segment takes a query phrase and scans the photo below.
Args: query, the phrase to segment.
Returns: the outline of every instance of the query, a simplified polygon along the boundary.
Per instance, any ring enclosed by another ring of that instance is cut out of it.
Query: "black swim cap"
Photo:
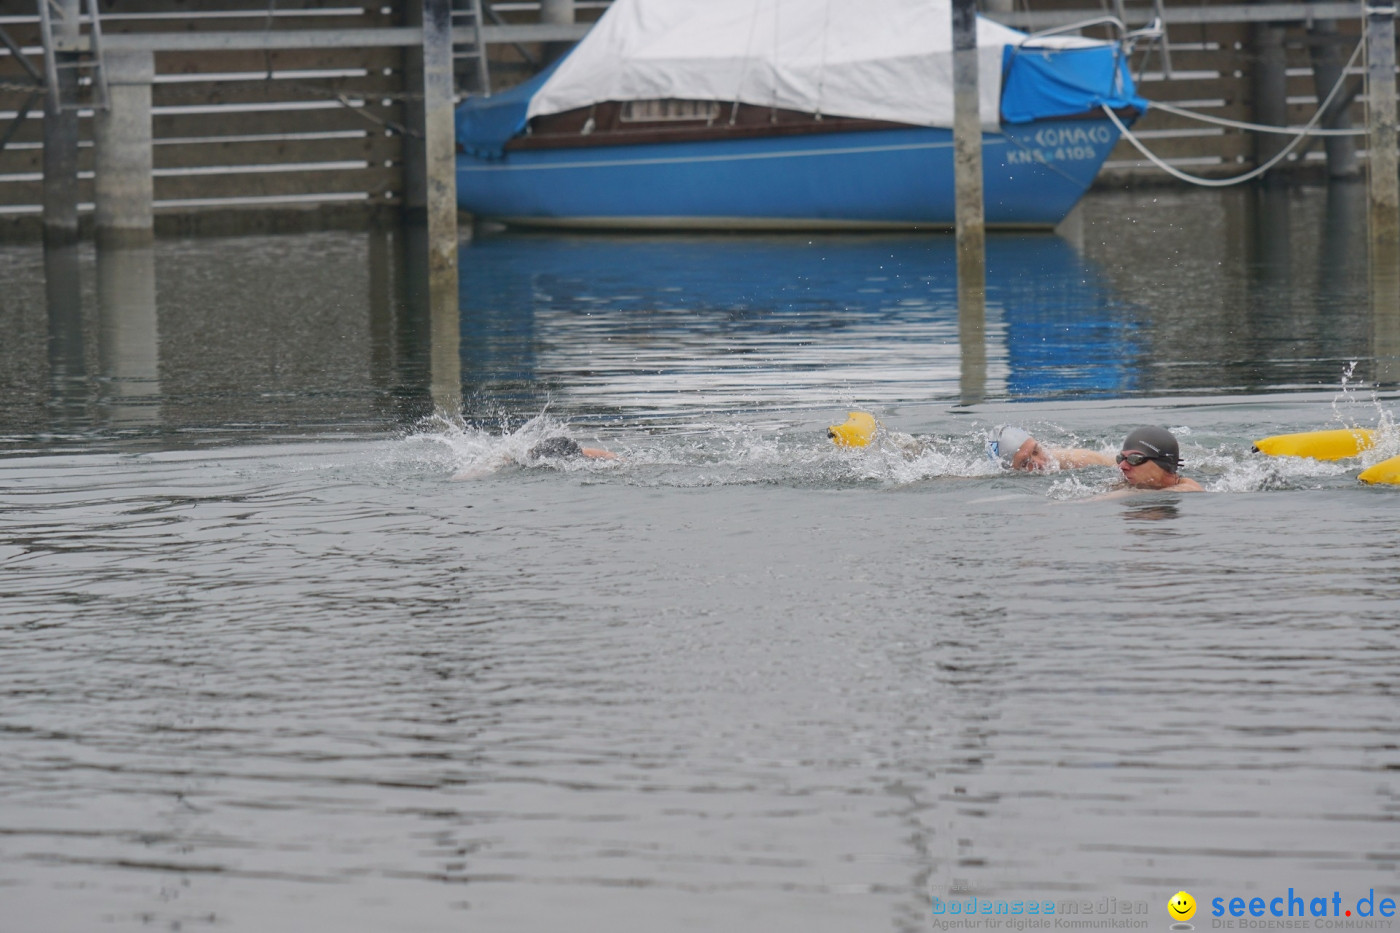
[[[1180,461],[1179,446],[1175,436],[1165,429],[1155,426],[1144,426],[1135,429],[1125,438],[1121,450],[1126,451],[1138,451],[1147,455],[1167,471],[1173,473],[1177,471]]]
[[[578,456],[582,454],[580,445],[568,437],[562,436],[556,436],[545,439],[533,446],[526,455],[527,460],[556,459]]]

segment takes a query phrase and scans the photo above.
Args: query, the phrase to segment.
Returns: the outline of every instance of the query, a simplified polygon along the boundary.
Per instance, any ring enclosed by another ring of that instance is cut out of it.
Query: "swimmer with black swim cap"
[[[462,471],[453,476],[453,480],[466,480],[477,479],[491,474],[511,463],[532,467],[582,459],[599,460],[618,460],[618,455],[604,448],[584,447],[565,435],[554,435],[537,442],[522,456],[498,452],[474,468]]]
[[[1024,430],[1010,425],[1001,425],[989,431],[986,447],[988,457],[1013,471],[1038,472],[1094,466],[1111,466],[1114,460],[1108,453],[1080,448],[1046,448]]]
[[[534,445],[525,455],[525,463],[530,464],[549,459],[557,460],[570,459],[581,457],[591,459],[617,459],[617,455],[605,449],[599,448],[583,447],[567,436],[560,435],[547,438]]]
[[[1142,426],[1131,431],[1124,440],[1121,451],[1115,459],[1126,483],[1136,489],[1160,490],[1169,489],[1182,492],[1203,491],[1203,487],[1196,481],[1182,476],[1178,472],[1181,461],[1178,441],[1168,430],[1157,426]]]

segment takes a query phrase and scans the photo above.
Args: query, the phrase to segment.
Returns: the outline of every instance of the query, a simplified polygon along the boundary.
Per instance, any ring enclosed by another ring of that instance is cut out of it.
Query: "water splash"
[[[411,459],[427,472],[456,479],[478,479],[522,470],[577,474],[582,481],[674,488],[752,485],[905,487],[948,480],[971,481],[1063,501],[1089,499],[1123,488],[1118,471],[1108,466],[1027,475],[1009,471],[986,456],[983,425],[952,434],[936,432],[910,434],[883,428],[867,448],[838,448],[806,420],[691,421],[684,424],[652,425],[634,434],[614,427],[604,441],[554,416],[547,409],[524,419],[502,416],[470,422],[439,414],[423,420],[404,441]],[[1212,493],[1269,492],[1323,488],[1355,475],[1357,461],[1326,462],[1303,458],[1268,458],[1250,452],[1249,443],[1176,424],[1171,429],[1180,439],[1188,474]],[[1117,437],[1116,430],[1082,435],[1045,421],[1026,426],[1051,447],[1105,448]],[[537,458],[529,454],[542,440],[564,436],[582,445],[604,447],[618,454],[617,460],[594,460],[578,457]],[[1400,437],[1388,412],[1381,412],[1376,449],[1365,456],[1371,463],[1400,452]]]
[[[442,448],[448,455],[446,466],[450,467],[453,479],[477,479],[514,467],[545,468],[568,472],[584,470],[605,469],[618,461],[583,457],[547,454],[541,457],[536,451],[537,444],[550,439],[565,438],[586,447],[603,447],[597,440],[579,436],[565,423],[553,417],[547,409],[517,424],[507,415],[470,424],[459,416],[437,412],[421,421],[407,439],[410,444],[427,444]]]

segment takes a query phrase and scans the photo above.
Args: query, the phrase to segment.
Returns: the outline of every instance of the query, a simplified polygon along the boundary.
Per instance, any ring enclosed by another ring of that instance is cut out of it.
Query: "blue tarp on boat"
[[[565,58],[561,58],[527,81],[499,94],[487,97],[469,97],[458,106],[456,114],[456,138],[459,148],[467,154],[483,159],[494,160],[502,157],[504,144],[525,128],[530,100],[552,75]]]
[[[1055,49],[1006,46],[1004,53],[1005,64],[1001,108],[1002,122],[1017,124],[1052,118],[1073,116],[1096,111],[1101,103],[1115,109],[1131,107],[1145,113],[1149,103],[1137,95],[1126,61],[1114,47],[1105,45],[1085,48]]]

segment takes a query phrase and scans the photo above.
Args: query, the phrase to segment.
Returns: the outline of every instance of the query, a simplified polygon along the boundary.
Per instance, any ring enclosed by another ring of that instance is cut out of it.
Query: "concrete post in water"
[[[1368,173],[1369,259],[1372,305],[1373,355],[1376,361],[1375,380],[1380,383],[1394,383],[1400,373],[1400,247],[1400,161],[1397,157],[1397,126],[1395,34],[1395,6],[1365,7],[1367,70],[1369,168]]]
[[[952,0],[954,103],[954,172],[960,351],[962,355],[962,397],[965,405],[980,400],[985,387],[985,231],[983,189],[982,144],[978,81],[978,62],[975,0]]]
[[[448,414],[460,414],[460,336],[458,282],[458,238],[455,167],[455,123],[450,0],[423,0],[424,159],[426,170],[427,259],[429,300],[432,325],[432,394],[439,409]]]
[[[1285,31],[1284,25],[1275,23],[1253,23],[1250,28],[1253,63],[1251,86],[1253,95],[1252,120],[1257,123],[1273,126],[1287,126],[1287,90],[1286,58],[1283,40]],[[1256,165],[1262,164],[1277,154],[1286,143],[1285,136],[1256,132],[1253,144],[1253,156]],[[1270,172],[1263,177],[1266,182],[1276,177]]]
[[[1310,48],[1314,77],[1315,93],[1320,103],[1343,76],[1344,55],[1336,20],[1316,20],[1309,31],[1312,42]],[[1324,137],[1328,179],[1355,179],[1361,174],[1356,154],[1356,143],[1353,137]],[[1319,124],[1325,129],[1344,129],[1352,126],[1346,106],[1340,104],[1339,97]]]
[[[70,51],[56,52],[58,108],[54,106],[53,94],[45,95],[43,130],[43,225],[45,246],[60,247],[76,243],[78,239],[77,195],[78,117],[76,109],[78,78],[76,68],[77,53]],[[61,15],[54,17],[54,40],[57,45],[71,49],[78,40],[79,0],[60,0]]]
[[[107,51],[104,56],[109,89],[110,109],[96,111],[94,118],[95,169],[94,181],[96,237],[99,248],[125,248],[151,244],[153,234],[153,206],[151,88],[154,75],[154,57],[151,52],[127,51]]]

